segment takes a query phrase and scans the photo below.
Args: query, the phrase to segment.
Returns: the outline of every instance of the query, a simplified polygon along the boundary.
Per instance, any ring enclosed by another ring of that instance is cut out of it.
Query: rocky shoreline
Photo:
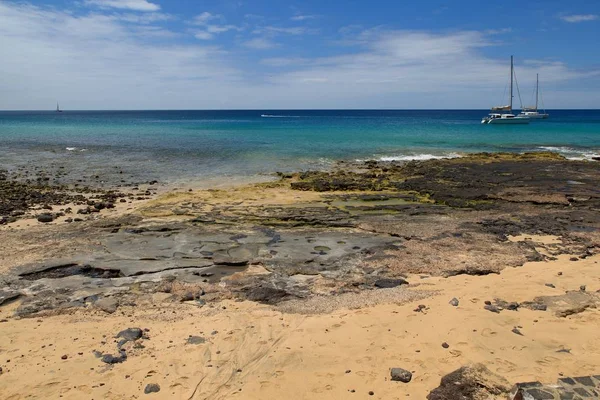
[[[61,315],[86,315],[125,316],[144,303],[164,310],[186,306],[199,310],[216,310],[226,301],[258,303],[285,315],[325,315],[343,310],[415,303],[438,295],[438,283],[446,279],[483,279],[500,275],[506,268],[557,262],[567,256],[571,263],[594,261],[600,247],[600,169],[596,162],[569,161],[554,153],[478,154],[462,158],[399,163],[389,162],[340,163],[330,171],[281,174],[279,181],[223,190],[176,191],[156,196],[153,182],[120,191],[51,186],[39,181],[25,182],[0,173],[0,218],[4,240],[0,244],[0,310],[8,310],[17,325],[20,318],[56,318]],[[519,299],[499,298],[476,302],[485,313],[496,314],[525,309],[562,318],[596,308],[600,299],[593,290],[598,282],[581,277],[580,289],[550,296],[528,295]],[[122,363],[135,348],[123,343],[107,364]],[[28,218],[43,222],[16,229],[12,225]],[[69,213],[80,216],[77,224],[69,223]],[[414,312],[426,314],[428,307],[419,305]],[[111,214],[121,204],[132,208]],[[39,218],[48,213],[52,218],[46,223]]]

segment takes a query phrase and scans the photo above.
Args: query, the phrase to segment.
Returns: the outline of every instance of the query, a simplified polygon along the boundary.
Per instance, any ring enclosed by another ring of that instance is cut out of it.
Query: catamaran
[[[535,103],[535,107],[523,107],[521,113],[517,116],[522,117],[527,117],[531,119],[545,119],[549,117],[549,114],[546,113],[544,109],[542,113],[538,112],[539,90],[539,74],[536,74],[536,87],[535,94],[536,98]]]
[[[481,122],[483,124],[528,124],[530,120],[528,117],[522,116],[516,116],[512,113],[513,103],[513,79],[514,75],[513,56],[511,56],[510,79],[510,94],[509,96],[510,100],[509,105],[492,107],[491,112],[488,117],[484,117]]]

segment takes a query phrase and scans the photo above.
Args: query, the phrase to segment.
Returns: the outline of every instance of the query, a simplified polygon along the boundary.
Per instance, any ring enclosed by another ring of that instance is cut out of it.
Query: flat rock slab
[[[535,297],[534,302],[536,303],[545,305],[554,312],[559,317],[564,317],[582,312],[589,308],[596,308],[600,303],[600,296],[595,293],[580,291],[570,291],[563,295]]]
[[[595,399],[600,398],[600,375],[593,375],[591,376],[584,376],[569,378],[562,378],[558,379],[557,384],[549,385],[545,385],[540,382],[536,382],[518,383],[510,390],[509,400],[572,400]]]

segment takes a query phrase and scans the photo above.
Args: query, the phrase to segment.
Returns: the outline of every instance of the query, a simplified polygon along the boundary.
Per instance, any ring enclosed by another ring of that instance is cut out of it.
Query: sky
[[[600,108],[600,0],[553,1],[397,0],[301,0],[70,0],[22,1],[0,0],[0,110],[52,109],[59,100],[62,109],[397,109],[483,109],[508,102],[509,60],[513,54],[520,96],[515,95],[516,106],[532,104],[536,72],[539,76],[545,108]]]

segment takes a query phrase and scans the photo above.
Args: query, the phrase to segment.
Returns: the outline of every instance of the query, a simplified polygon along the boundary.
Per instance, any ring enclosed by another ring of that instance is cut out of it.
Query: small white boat
[[[482,124],[529,124],[529,118],[520,116],[515,116],[514,114],[504,113],[503,114],[497,113],[490,113],[488,117],[484,117],[482,120]]]
[[[523,107],[521,112],[518,116],[522,117],[526,117],[532,119],[546,119],[550,116],[544,111],[540,113],[538,109],[539,93],[539,74],[536,74],[536,88],[535,92],[536,100],[534,107]]]
[[[511,56],[510,77],[510,100],[509,105],[503,106],[492,107],[491,112],[488,116],[483,118],[481,122],[483,124],[528,124],[530,120],[528,117],[519,115],[520,116],[516,116],[512,113],[513,99],[513,79],[514,75],[513,56]]]
[[[64,112],[60,109],[59,104],[57,101],[56,112]]]

